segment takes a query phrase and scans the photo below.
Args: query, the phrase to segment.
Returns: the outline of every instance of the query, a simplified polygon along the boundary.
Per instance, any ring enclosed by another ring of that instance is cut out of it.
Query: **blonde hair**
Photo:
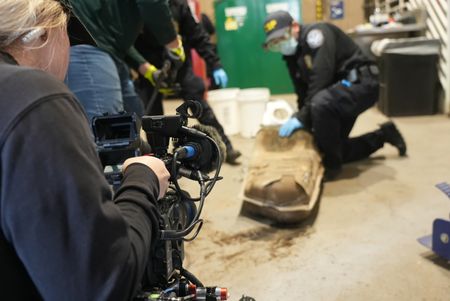
[[[17,40],[32,31],[41,29],[46,30],[67,25],[67,16],[60,2],[53,0],[0,0],[0,50],[4,50],[13,44]]]

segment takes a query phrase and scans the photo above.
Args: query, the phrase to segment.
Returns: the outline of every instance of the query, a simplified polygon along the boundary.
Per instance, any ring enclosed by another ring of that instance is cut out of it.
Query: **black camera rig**
[[[171,116],[145,116],[139,120],[132,114],[107,115],[94,118],[93,123],[93,129],[99,155],[105,170],[106,177],[113,187],[120,185],[121,177],[121,165],[127,158],[150,153],[164,161],[171,175],[171,186],[163,199],[156,201],[161,220],[159,237],[146,269],[146,273],[142,282],[142,291],[135,300],[153,300],[157,301],[170,300],[176,301],[187,300],[228,300],[228,293],[225,288],[213,287],[206,287],[193,275],[183,268],[184,250],[184,242],[193,240],[198,234],[204,221],[200,217],[205,200],[217,181],[221,179],[219,175],[224,153],[223,142],[214,140],[215,132],[208,127],[187,127],[187,121],[190,116],[194,118],[201,114],[201,107],[194,102],[189,101],[177,108],[177,115]],[[194,198],[179,187],[178,180],[181,176],[198,182],[200,187],[199,196]],[[146,134],[148,144],[140,138],[140,132],[139,121],[142,123],[142,127]],[[173,152],[169,152],[170,141],[173,141]],[[207,174],[214,172],[211,177]]]

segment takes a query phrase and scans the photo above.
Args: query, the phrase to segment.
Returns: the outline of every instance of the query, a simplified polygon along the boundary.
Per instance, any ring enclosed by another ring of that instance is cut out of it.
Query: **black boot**
[[[226,153],[225,162],[231,165],[236,165],[241,163],[235,161],[242,155],[240,151],[234,149],[229,138],[226,135],[222,126],[217,119],[214,113],[208,104],[204,101],[202,102],[203,108],[203,112],[202,116],[198,119],[200,123],[214,127],[218,132],[222,139],[222,140],[226,146]]]
[[[384,123],[380,125],[380,129],[382,133],[385,142],[386,142],[392,145],[397,148],[400,156],[406,156],[406,152],[407,150],[406,144],[401,134],[393,122],[389,121]]]
[[[231,149],[227,149],[227,153],[226,155],[225,162],[231,165],[236,165],[240,163],[236,161],[241,155],[241,152],[232,148]]]
[[[336,180],[336,179],[342,171],[342,168],[340,167],[336,167],[338,168],[325,168],[324,176],[323,177],[323,181],[326,182],[330,182]]]

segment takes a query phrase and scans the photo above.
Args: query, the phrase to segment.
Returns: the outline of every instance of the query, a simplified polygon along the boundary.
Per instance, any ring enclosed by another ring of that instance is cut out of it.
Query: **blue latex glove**
[[[228,77],[224,69],[222,68],[220,68],[213,71],[213,75],[215,83],[221,87],[221,88],[225,88],[227,86],[228,78]]]
[[[297,119],[298,118],[292,117],[282,125],[279,130],[279,136],[282,137],[289,137],[295,130],[300,129],[304,127],[302,123]]]

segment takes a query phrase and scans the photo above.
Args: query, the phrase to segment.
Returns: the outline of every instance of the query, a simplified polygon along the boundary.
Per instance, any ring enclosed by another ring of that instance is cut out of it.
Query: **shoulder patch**
[[[319,29],[312,29],[307,35],[306,39],[307,43],[311,49],[315,49],[321,47],[324,41],[324,37],[322,31]]]

